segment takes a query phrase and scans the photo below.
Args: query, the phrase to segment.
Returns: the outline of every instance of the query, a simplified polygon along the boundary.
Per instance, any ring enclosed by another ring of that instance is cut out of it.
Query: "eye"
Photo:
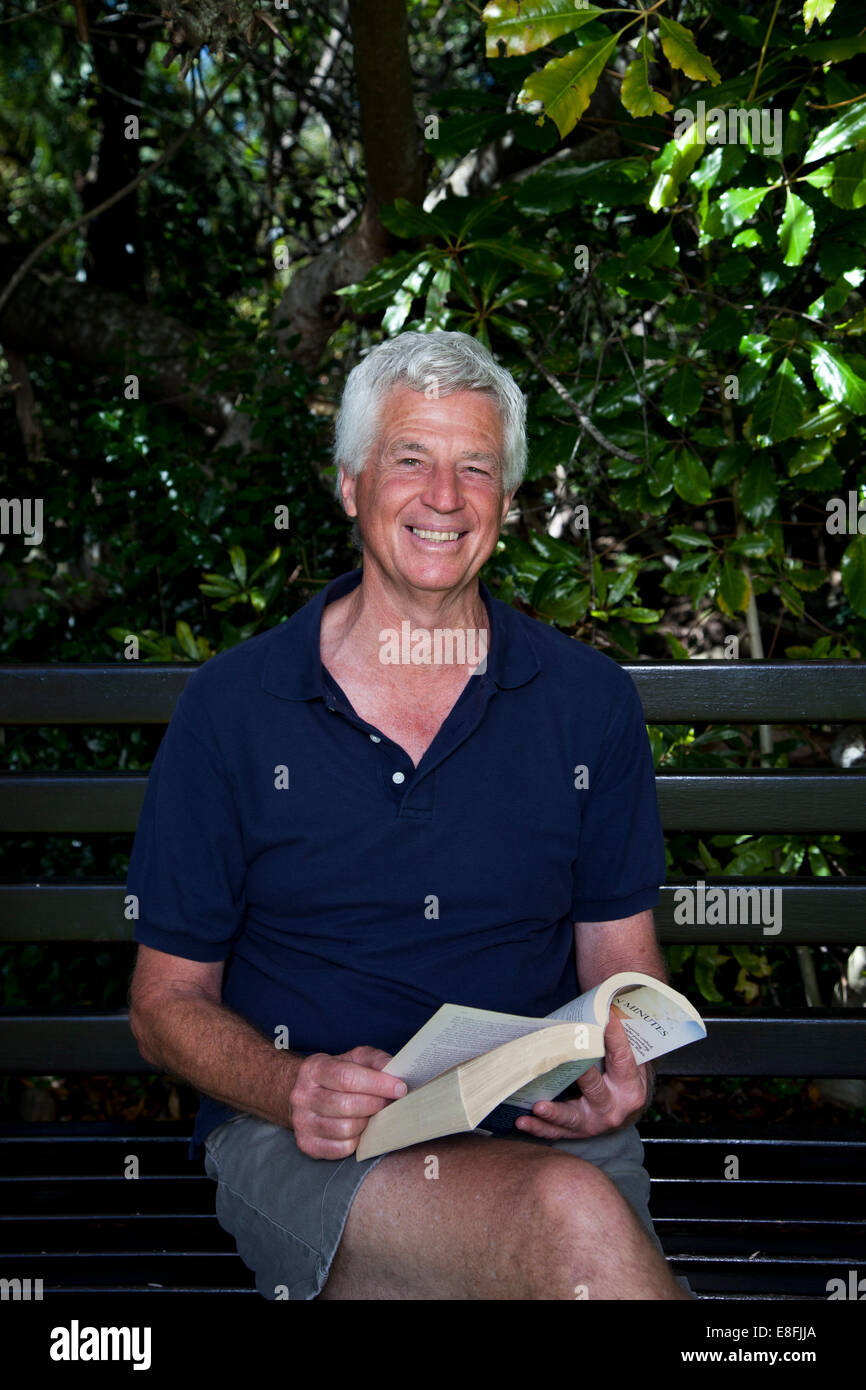
[[[405,464],[415,464],[421,462],[415,458],[404,458],[399,461]]]

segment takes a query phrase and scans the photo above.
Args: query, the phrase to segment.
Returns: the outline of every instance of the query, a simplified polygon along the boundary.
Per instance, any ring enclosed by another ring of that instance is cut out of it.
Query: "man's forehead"
[[[480,432],[502,445],[503,424],[496,401],[485,393],[465,390],[443,397],[427,397],[424,393],[399,385],[388,393],[380,419],[379,440],[388,451],[410,449],[417,452],[429,451],[437,435],[444,430],[449,433],[461,430]],[[489,452],[491,457],[498,457],[498,453],[481,449],[482,453]]]

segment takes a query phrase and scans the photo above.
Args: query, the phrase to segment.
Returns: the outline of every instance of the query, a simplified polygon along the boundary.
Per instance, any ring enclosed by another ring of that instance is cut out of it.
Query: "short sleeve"
[[[595,767],[588,767],[588,786],[580,792],[583,797],[578,855],[573,865],[572,921],[601,921],[629,916],[655,906],[666,875],[664,841],[659,813],[651,748],[637,689],[625,671],[614,692],[614,704],[603,741],[599,747]]]
[[[161,951],[204,963],[225,960],[244,920],[246,867],[237,801],[219,755],[192,726],[190,713],[184,708],[189,684],[178,702],[151,768],[137,828],[127,876],[127,893],[137,896],[139,916],[133,934],[135,941]]]

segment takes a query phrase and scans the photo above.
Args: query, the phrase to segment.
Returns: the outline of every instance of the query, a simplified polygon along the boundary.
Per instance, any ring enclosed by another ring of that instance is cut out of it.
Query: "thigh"
[[[317,1160],[299,1151],[292,1131],[249,1115],[240,1115],[218,1126],[204,1140],[206,1173],[217,1183],[216,1214],[221,1226],[234,1237],[239,1255],[255,1275],[258,1292],[268,1300],[308,1300],[317,1297],[324,1284],[354,1198],[361,1184],[382,1158],[357,1162],[353,1156],[344,1160]]]
[[[575,1278],[567,1274],[573,1263],[604,1261],[605,1240],[611,1250],[621,1246],[630,1260],[652,1263],[656,1258],[639,1223],[599,1168],[557,1151],[548,1142],[467,1134],[436,1140],[387,1155],[356,1194],[322,1297],[326,1299],[517,1299],[527,1297],[570,1297]],[[542,1288],[556,1290],[542,1294],[526,1291]]]

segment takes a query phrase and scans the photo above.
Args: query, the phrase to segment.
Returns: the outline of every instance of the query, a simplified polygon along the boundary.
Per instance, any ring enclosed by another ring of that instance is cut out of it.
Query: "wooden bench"
[[[253,1292],[252,1278],[213,1216],[214,1184],[187,1157],[188,1126],[162,1123],[6,1124],[0,1128],[0,1275],[43,1279],[45,1290]],[[715,1130],[643,1123],[656,1228],[676,1273],[685,1273],[700,1298],[826,1299],[828,1279],[843,1278],[863,1260],[864,1129],[829,1129],[816,1119],[795,1131],[730,1123]],[[866,722],[866,661],[629,663],[649,724]],[[660,772],[657,789],[665,832],[862,832],[866,827],[866,771],[726,771]],[[709,1037],[661,1061],[658,1073],[677,1076],[854,1077],[866,1075],[866,1012],[860,1009],[763,1010],[701,1007]],[[23,665],[0,667],[0,725],[166,724],[193,665]],[[706,877],[707,886],[783,887],[783,931],[766,937],[757,925],[691,926],[674,924],[674,892],[695,879],[667,883],[656,916],[661,942],[783,944],[863,943],[866,879],[796,877],[737,880]],[[30,773],[0,776],[0,831],[34,834],[134,831],[147,778],[136,773]],[[6,1074],[147,1073],[123,1013],[6,1013],[0,1016],[0,1054]],[[0,884],[0,940],[116,942],[132,939],[132,923],[123,916],[124,885],[117,881]],[[135,1182],[123,1178],[124,1158],[137,1153],[141,1176]],[[739,1179],[725,1178],[725,1159],[732,1154],[739,1158]]]

